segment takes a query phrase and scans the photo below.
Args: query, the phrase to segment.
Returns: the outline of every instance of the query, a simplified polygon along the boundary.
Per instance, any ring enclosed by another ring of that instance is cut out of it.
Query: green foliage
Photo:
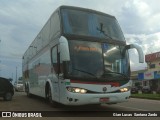
[[[136,98],[149,99],[156,100],[160,100],[160,94],[132,94],[131,96],[132,98]]]

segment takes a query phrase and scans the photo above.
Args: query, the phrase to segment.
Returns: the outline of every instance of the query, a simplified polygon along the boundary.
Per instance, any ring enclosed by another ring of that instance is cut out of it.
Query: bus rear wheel
[[[25,89],[26,91],[27,97],[31,98],[32,96],[32,95],[29,91],[29,86],[27,85]]]

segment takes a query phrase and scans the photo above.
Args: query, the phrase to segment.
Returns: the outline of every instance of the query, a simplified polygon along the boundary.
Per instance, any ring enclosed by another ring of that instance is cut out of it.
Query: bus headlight
[[[120,91],[122,92],[126,92],[130,90],[130,87],[123,87],[125,88],[121,88]]]
[[[83,94],[87,92],[87,90],[82,88],[71,87],[67,87],[67,89],[69,92],[78,93],[82,93]]]

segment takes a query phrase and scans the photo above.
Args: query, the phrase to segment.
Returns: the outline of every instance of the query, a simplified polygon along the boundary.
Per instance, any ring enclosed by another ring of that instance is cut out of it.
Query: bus
[[[130,90],[132,85],[132,81],[130,79],[130,63],[128,49],[136,49],[138,53],[139,62],[144,62],[144,55],[142,49],[138,45],[134,44],[127,45],[121,29],[115,17],[101,12],[89,9],[70,6],[61,6],[56,9],[42,29],[35,38],[26,51],[23,56],[22,64],[23,78],[25,81],[25,89],[27,96],[34,95],[42,97],[46,99],[50,103],[55,106],[59,103],[65,105],[76,105],[99,104],[113,104],[128,101],[130,94]]]

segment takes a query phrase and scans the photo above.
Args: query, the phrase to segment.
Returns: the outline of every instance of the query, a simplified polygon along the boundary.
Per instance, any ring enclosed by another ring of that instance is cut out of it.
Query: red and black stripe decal
[[[92,81],[88,81],[74,80],[70,80],[71,83],[75,83],[84,84],[88,84],[101,85],[111,85],[113,87],[119,87],[120,85],[120,83],[118,82],[102,82]]]

